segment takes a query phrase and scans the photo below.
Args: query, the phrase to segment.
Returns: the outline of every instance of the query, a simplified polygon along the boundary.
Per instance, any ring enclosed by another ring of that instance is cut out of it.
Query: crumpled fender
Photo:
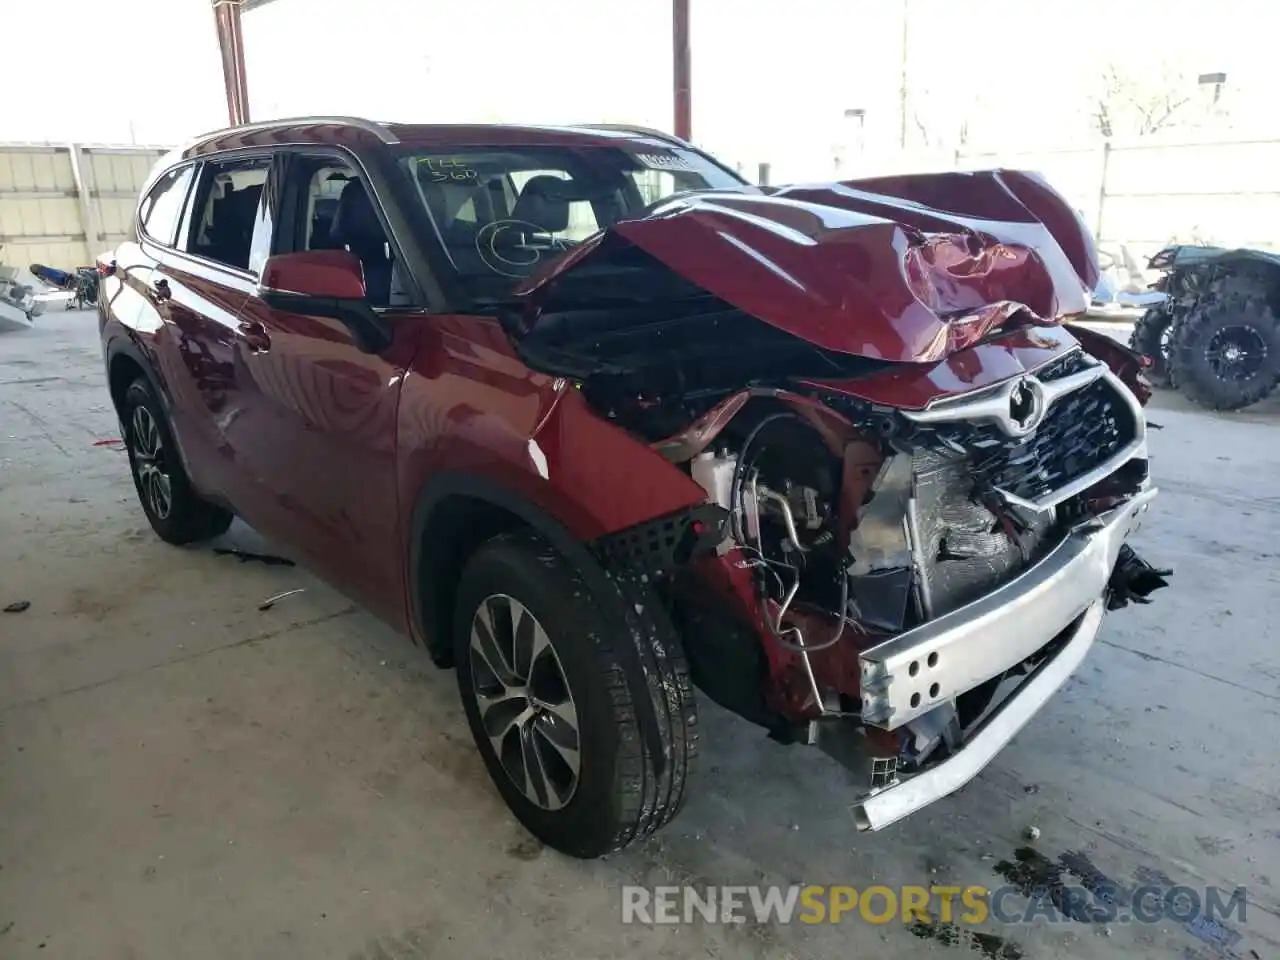
[[[1152,394],[1151,388],[1140,374],[1145,364],[1142,355],[1104,334],[1076,324],[1064,324],[1085,351],[1108,365],[1112,371],[1134,394],[1141,405],[1145,406]]]

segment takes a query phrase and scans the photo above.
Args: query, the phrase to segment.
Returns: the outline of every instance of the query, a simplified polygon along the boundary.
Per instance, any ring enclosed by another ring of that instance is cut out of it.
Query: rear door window
[[[194,169],[190,164],[167,172],[157,182],[144,199],[139,209],[139,219],[143,232],[148,238],[166,246],[173,245]]]
[[[250,270],[250,256],[261,196],[267,180],[271,164],[269,157],[205,162],[196,195],[186,248],[188,253],[240,270]]]

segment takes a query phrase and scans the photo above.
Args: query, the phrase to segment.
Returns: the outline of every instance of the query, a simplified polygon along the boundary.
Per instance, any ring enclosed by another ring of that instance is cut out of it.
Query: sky
[[[899,141],[904,8],[907,16],[907,73],[912,135],[952,149],[966,118],[970,146],[1073,145],[1092,133],[1087,116],[1091,93],[1109,61],[1146,84],[1168,73],[1227,72],[1233,119],[1252,134],[1280,136],[1280,119],[1272,107],[1280,88],[1271,47],[1280,31],[1280,4],[1272,0],[1219,0],[1188,18],[1159,0],[1075,0],[1070,4],[998,0],[693,0],[694,140],[725,158],[749,166],[821,154],[824,162],[853,141],[887,148]],[[278,0],[244,15],[251,111],[255,119],[311,113],[349,113],[402,121],[629,122],[671,128],[670,4],[668,0],[478,0],[452,4],[398,0]],[[0,140],[173,144],[227,122],[212,10],[206,0],[118,0],[106,9],[99,0],[40,0],[42,23],[89,25],[40,42],[6,43],[4,75],[46,80],[42,95],[6,99]],[[864,110],[861,130],[845,113]]]

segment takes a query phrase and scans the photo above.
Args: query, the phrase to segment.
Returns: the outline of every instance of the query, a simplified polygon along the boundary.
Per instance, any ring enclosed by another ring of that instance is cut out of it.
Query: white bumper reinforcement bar
[[[1104,617],[1106,588],[1124,541],[1135,529],[1157,491],[1151,487],[1088,524],[1078,527],[1049,555],[1019,577],[978,601],[866,650],[861,656],[864,722],[892,730],[1021,663],[1069,627],[1073,632],[1062,650],[1041,666],[968,737],[963,747],[942,763],[869,793],[853,807],[858,829],[878,830],[951,793],[976,776],[1075,671],[1091,647]]]

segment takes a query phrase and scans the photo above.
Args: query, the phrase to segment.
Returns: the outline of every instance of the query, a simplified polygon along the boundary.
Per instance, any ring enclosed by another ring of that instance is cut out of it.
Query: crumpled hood
[[[828,350],[891,361],[937,361],[976,342],[1015,316],[1023,322],[1047,325],[1084,311],[1099,274],[1092,238],[1070,205],[1038,176],[1014,170],[923,175],[777,188],[760,194],[713,192],[679,195],[640,219],[621,221],[544,266],[518,288],[515,294],[535,308],[560,279],[585,262],[607,257],[626,245],[636,246],[689,281],[746,313]]]

